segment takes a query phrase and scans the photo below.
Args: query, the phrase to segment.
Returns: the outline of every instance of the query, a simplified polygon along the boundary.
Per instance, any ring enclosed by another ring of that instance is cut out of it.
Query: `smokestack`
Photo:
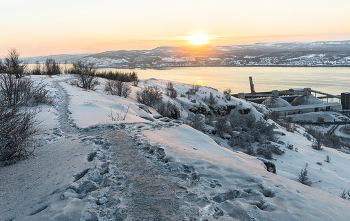
[[[251,76],[249,77],[250,85],[251,93],[256,93],[255,90],[252,77]]]

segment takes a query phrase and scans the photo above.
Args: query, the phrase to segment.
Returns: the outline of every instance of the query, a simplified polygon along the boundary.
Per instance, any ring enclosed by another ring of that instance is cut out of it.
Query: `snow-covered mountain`
[[[24,60],[30,64],[34,64],[37,62],[44,63],[46,59],[53,59],[58,63],[64,64],[65,63],[69,64],[81,59],[91,54],[92,53],[80,53],[78,54],[66,54],[54,55],[44,56],[28,57],[24,57],[23,60]]]
[[[275,129],[278,140],[272,143],[285,153],[281,155],[272,154],[272,159],[263,159],[263,155],[251,156],[227,145],[227,139],[239,139],[245,132],[236,127],[236,138],[219,133],[216,127],[211,128],[207,125],[202,132],[185,124],[187,118],[195,113],[201,117],[203,113],[210,112],[220,116],[235,114],[237,121],[241,121],[246,115],[250,115],[263,124],[272,125],[273,121],[265,121],[253,105],[242,100],[227,96],[210,87],[199,87],[178,82],[172,82],[156,79],[141,80],[137,86],[130,85],[132,93],[126,98],[111,95],[104,91],[106,80],[101,78],[95,91],[84,90],[72,84],[74,75],[61,75],[50,78],[43,76],[31,76],[36,82],[43,81],[54,98],[54,106],[41,105],[38,117],[42,131],[38,138],[42,141],[35,151],[32,157],[8,166],[0,165],[0,220],[168,220],[348,220],[350,213],[349,208],[350,202],[339,197],[342,191],[350,189],[350,179],[348,175],[350,155],[337,150],[325,147],[321,150],[314,150],[301,127],[294,132],[289,132],[283,127],[278,125]],[[139,103],[138,93],[148,86],[162,91],[162,104],[169,104],[163,109],[159,106],[146,106]],[[307,163],[309,179],[313,182],[312,187],[298,183],[298,176]],[[161,110],[180,111],[176,115],[178,119],[163,117],[157,112]],[[273,162],[277,168],[277,174],[266,171],[266,162]],[[177,96],[169,92],[169,88],[177,91]],[[197,119],[210,124],[210,119]],[[331,162],[325,162],[327,155],[331,158]]]
[[[111,51],[93,54],[67,55],[60,55],[26,58],[30,63],[35,63],[35,61],[43,62],[48,57],[56,58],[61,63],[67,62],[70,63],[80,59],[95,63],[101,67],[117,67],[121,68],[136,67],[155,67],[178,66],[350,66],[350,41],[321,41],[319,42],[277,42],[259,43],[247,45],[217,46],[182,46],[180,47],[166,46],[159,47],[151,50],[135,50],[127,51],[125,50]]]

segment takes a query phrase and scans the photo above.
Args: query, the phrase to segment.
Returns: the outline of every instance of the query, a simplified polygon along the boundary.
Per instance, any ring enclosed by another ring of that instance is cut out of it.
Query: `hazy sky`
[[[181,37],[197,34],[204,34],[216,37],[209,43],[217,45],[241,44],[272,41],[307,41],[330,40],[350,40],[350,0],[0,0],[0,57],[4,57],[11,46],[20,50],[23,56],[30,56],[71,53],[98,52],[122,49],[150,49],[164,45],[185,45],[189,43]]]

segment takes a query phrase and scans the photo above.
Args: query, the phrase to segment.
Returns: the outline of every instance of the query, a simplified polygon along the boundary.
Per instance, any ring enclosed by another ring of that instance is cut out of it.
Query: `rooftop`
[[[341,104],[336,102],[332,103],[324,103],[318,104],[302,105],[286,107],[273,108],[269,108],[270,110],[275,111],[283,111],[294,110],[298,110],[314,108],[320,108],[324,107],[324,108],[328,107],[332,107],[341,106]]]

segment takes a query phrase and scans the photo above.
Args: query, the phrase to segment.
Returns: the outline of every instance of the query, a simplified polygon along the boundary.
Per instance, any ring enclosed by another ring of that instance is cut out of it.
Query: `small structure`
[[[279,92],[277,90],[273,90],[272,92],[272,96],[269,98],[263,101],[262,104],[266,106],[268,108],[273,108],[286,107],[290,107],[291,105],[285,100],[279,97]]]
[[[324,103],[316,97],[311,94],[311,88],[303,88],[304,92],[303,95],[297,97],[291,102],[292,106],[305,105],[315,104],[319,104]]]
[[[279,116],[285,116],[289,115],[307,113],[311,112],[326,111],[338,111],[342,110],[342,105],[339,103],[322,103],[318,104],[314,104],[304,105],[285,107],[271,108],[268,108],[272,111],[277,112]]]
[[[344,110],[350,109],[350,93],[348,92],[344,93],[341,93],[341,101],[343,109]]]

